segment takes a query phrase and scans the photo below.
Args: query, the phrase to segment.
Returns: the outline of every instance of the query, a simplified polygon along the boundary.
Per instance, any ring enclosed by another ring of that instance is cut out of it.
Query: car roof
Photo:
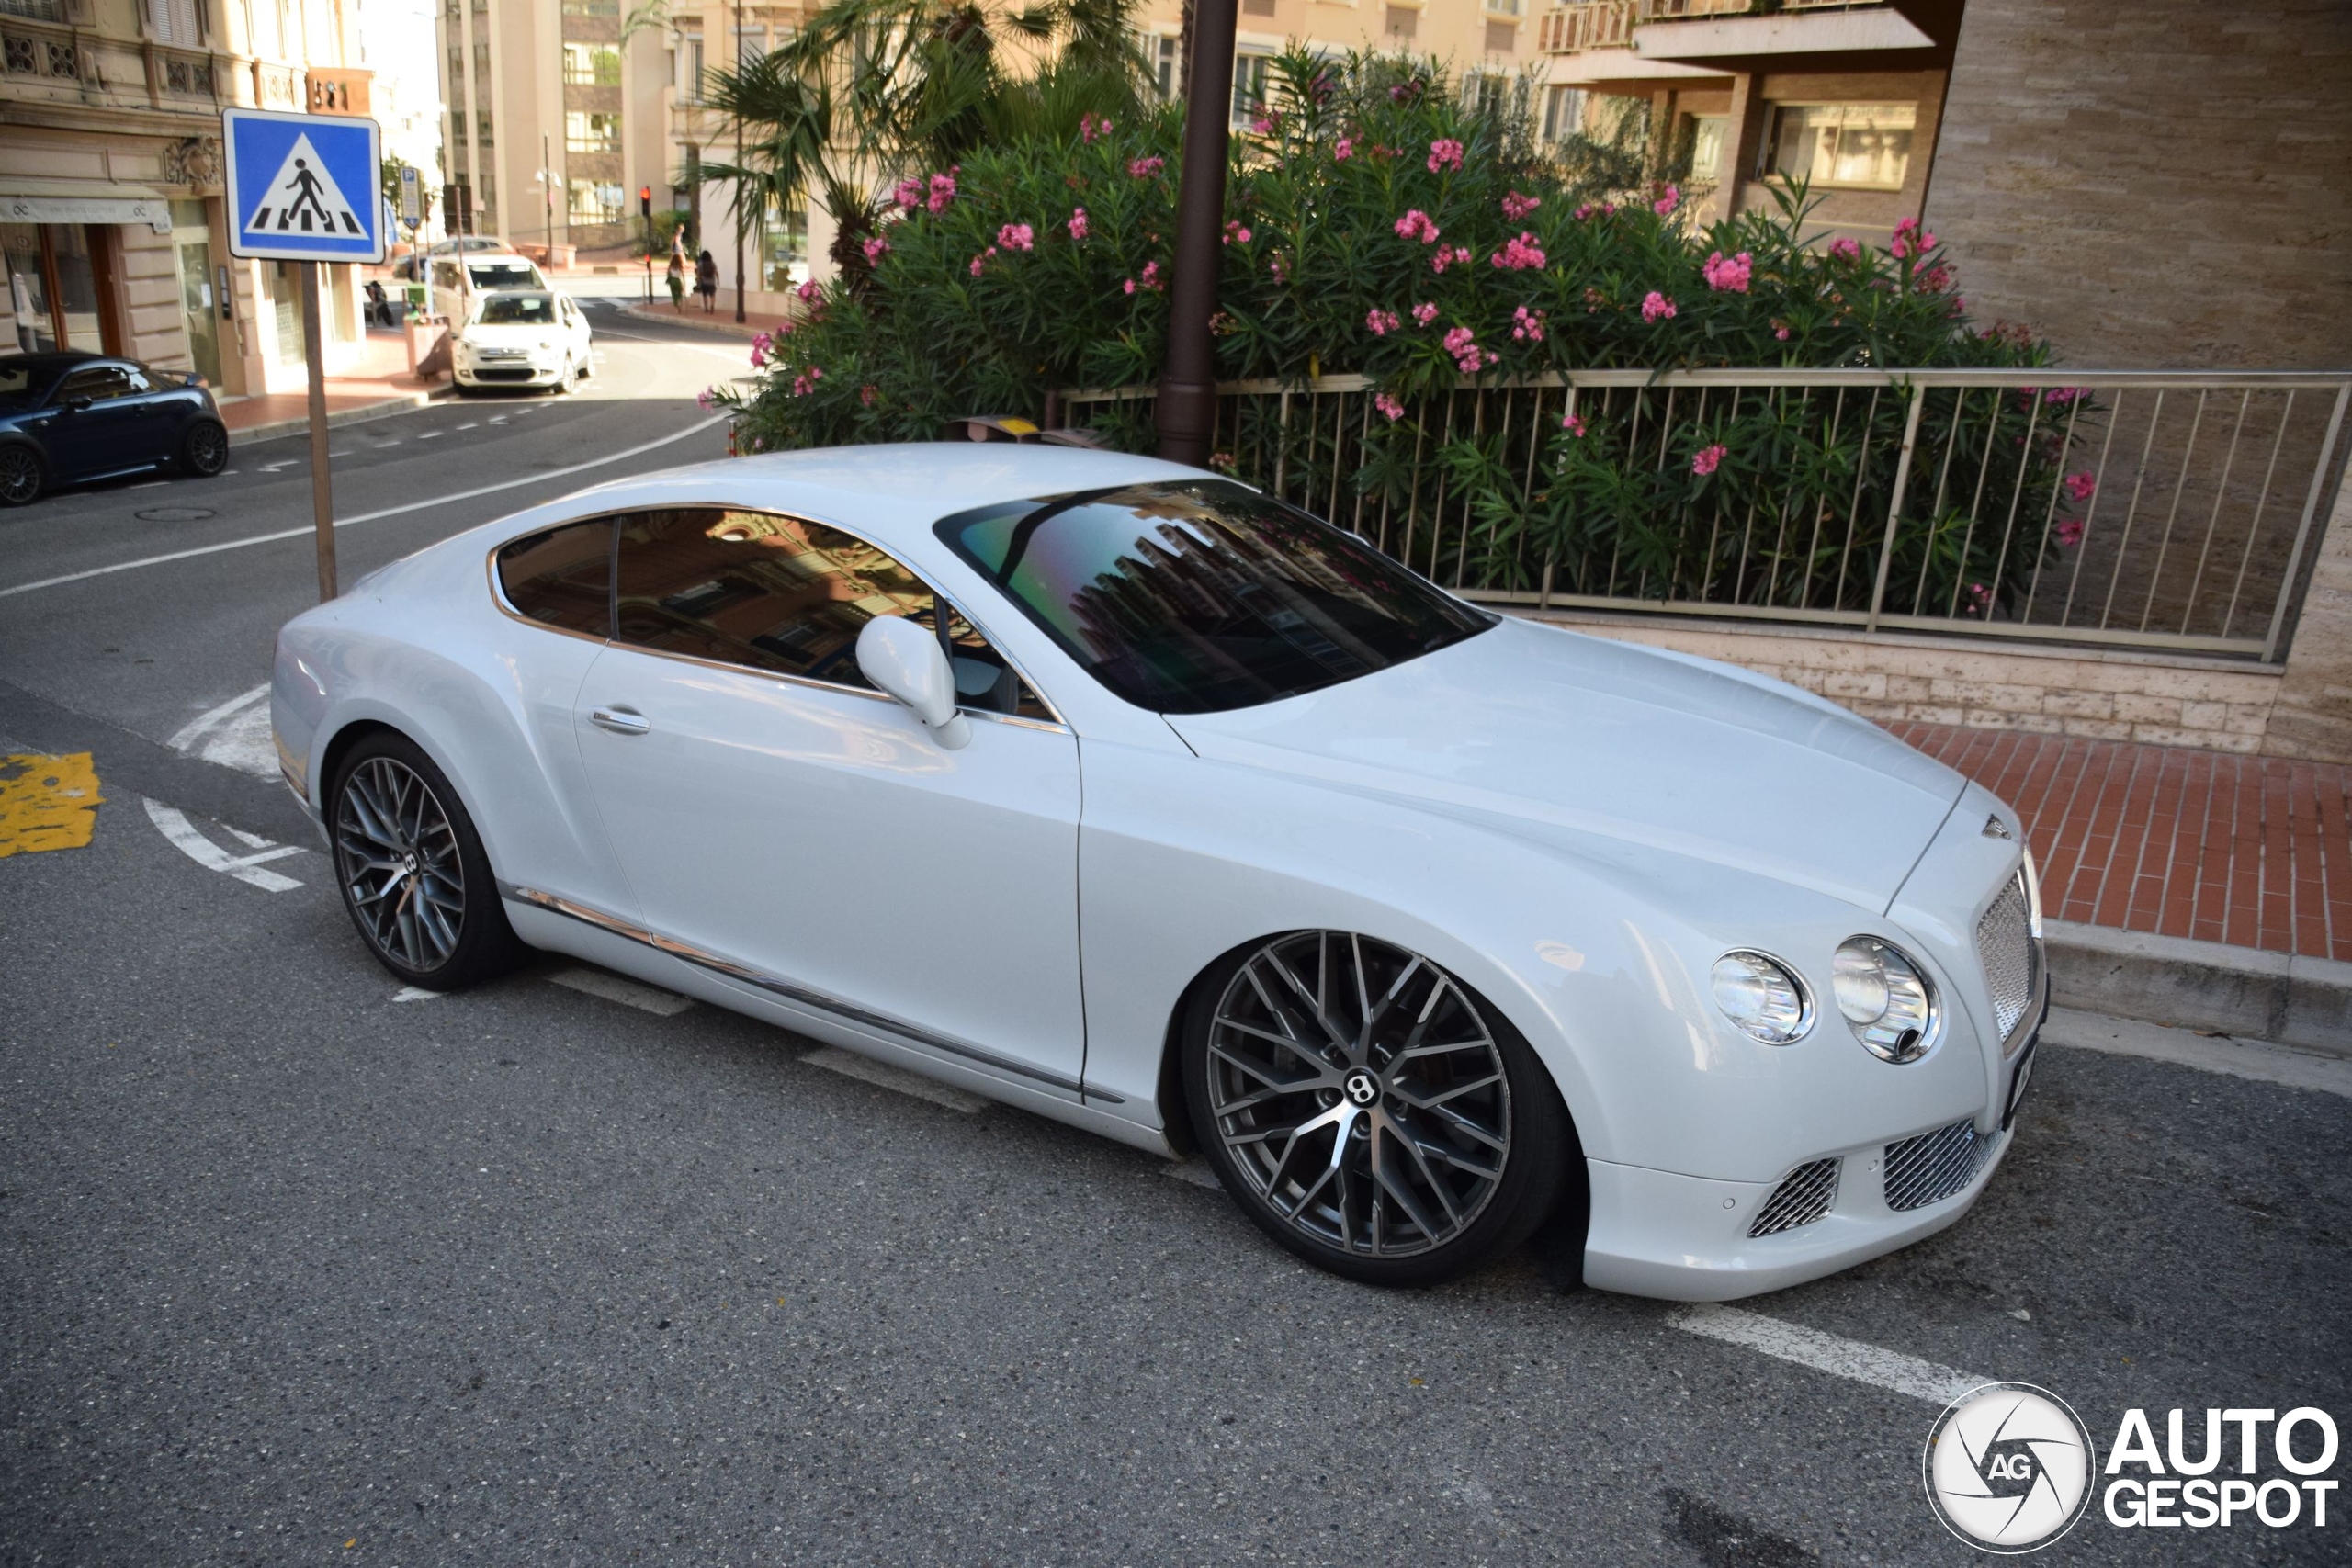
[[[980,507],[1133,483],[1215,478],[1198,469],[1150,457],[1109,451],[1005,442],[945,441],[821,448],[717,460],[598,486],[570,498],[569,505],[582,515],[628,506],[726,505],[786,513],[839,525],[889,550],[922,552],[942,518]],[[541,513],[534,525],[545,528],[550,520]]]
[[[67,350],[51,350],[28,353],[0,355],[0,367],[25,367],[30,369],[53,371],[96,362],[130,363],[116,356],[87,351]]]

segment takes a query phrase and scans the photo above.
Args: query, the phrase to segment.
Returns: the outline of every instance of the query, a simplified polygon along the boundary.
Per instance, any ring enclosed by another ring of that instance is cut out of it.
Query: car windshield
[[[530,264],[524,262],[468,263],[474,288],[483,290],[535,288],[538,281]]]
[[[555,324],[556,311],[552,298],[543,294],[504,294],[491,296],[481,301],[476,320],[480,324],[542,326]]]
[[[45,388],[53,374],[51,368],[27,360],[0,360],[0,402],[18,403],[30,401],[38,391]]]
[[[1451,597],[1355,536],[1234,482],[1190,479],[996,505],[952,516],[937,524],[937,534],[1115,694],[1139,706],[1161,713],[1202,713],[1250,706],[1330,686],[1431,652],[1491,626],[1496,617]]]

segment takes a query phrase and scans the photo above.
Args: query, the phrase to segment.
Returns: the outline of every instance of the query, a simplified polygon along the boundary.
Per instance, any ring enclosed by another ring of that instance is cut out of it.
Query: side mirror
[[[65,407],[71,412],[85,412],[92,406],[93,400],[89,396],[74,396],[65,399]]]
[[[889,616],[870,620],[860,632],[855,649],[859,670],[873,685],[909,707],[944,750],[959,750],[969,742],[969,723],[958,709],[951,666],[935,635],[904,617]]]

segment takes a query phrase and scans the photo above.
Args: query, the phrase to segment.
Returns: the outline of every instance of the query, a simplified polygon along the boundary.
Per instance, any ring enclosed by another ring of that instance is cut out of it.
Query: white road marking
[[[491,426],[505,425],[508,422],[508,416],[494,416],[487,422]]]
[[[291,459],[271,464],[260,465],[258,471],[265,473],[274,473],[285,468],[299,465],[299,459]]]
[[[668,991],[643,985],[601,970],[575,967],[548,976],[551,982],[585,994],[632,1007],[661,1016],[673,1016],[693,1007],[693,1000]]]
[[[455,493],[421,500],[335,521],[338,529],[427,508],[445,506],[521,486],[537,484],[627,459],[695,435],[729,418],[717,413],[682,430],[631,447],[563,468],[512,479]],[[199,547],[139,558],[2,588],[0,598],[131,570],[264,544],[313,536],[314,526],[307,525]]]
[[[842,1049],[825,1047],[807,1055],[802,1061],[870,1085],[922,1100],[967,1115],[984,1109],[990,1102],[981,1097],[968,1094],[938,1082]]]
[[[1790,1362],[1938,1404],[1947,1404],[1970,1390],[1996,1380],[1742,1309],[1713,1303],[1679,1307],[1667,1320],[1670,1325],[1691,1334],[1746,1348]]]
[[[402,444],[403,438],[395,437],[379,441],[376,443],[379,449],[385,447],[393,446]]]
[[[158,488],[169,482],[168,480],[158,479],[128,486],[127,489],[133,490],[151,488]]]
[[[199,833],[180,811],[147,798],[144,803],[148,817],[169,841],[206,869],[219,872],[267,892],[282,892],[304,886],[299,881],[262,868],[263,863],[303,852],[299,846],[275,846],[241,857],[233,857]]]
[[[269,685],[265,682],[198,716],[167,741],[171,749],[264,778],[276,778],[279,771],[268,702]]]
[[[2052,1009],[2041,1036],[2044,1043],[2142,1057],[2222,1074],[2352,1098],[2352,1059],[2337,1055],[2272,1043],[2199,1034],[2195,1032],[2064,1009]]]
[[[335,451],[332,449],[329,454],[329,457],[345,457],[354,455],[348,450]]]
[[[418,438],[421,441],[439,438],[446,433],[439,431],[433,431],[421,434]]]
[[[242,471],[235,468],[224,468],[219,477],[232,477]]]
[[[460,432],[471,430],[479,427],[479,422],[470,422],[456,426],[457,430]]]
[[[434,999],[437,999],[445,994],[415,987],[404,987],[390,998],[394,1003],[402,1003]]]

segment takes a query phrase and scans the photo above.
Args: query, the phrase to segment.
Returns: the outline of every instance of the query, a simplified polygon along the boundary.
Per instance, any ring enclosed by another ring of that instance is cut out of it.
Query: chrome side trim
[[[633,924],[583,904],[503,880],[498,885],[501,896],[572,919],[628,939],[846,1023],[889,1033],[912,1043],[975,1062],[992,1070],[1036,1081],[1106,1103],[1124,1104],[1125,1098],[1089,1087],[1080,1080],[1046,1071],[801,986]]]

